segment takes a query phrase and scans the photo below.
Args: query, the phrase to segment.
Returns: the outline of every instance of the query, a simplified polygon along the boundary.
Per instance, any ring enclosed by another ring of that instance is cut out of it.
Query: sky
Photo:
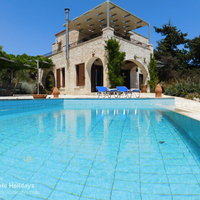
[[[54,34],[64,29],[63,25],[65,22],[65,17],[64,8],[70,8],[70,19],[72,19],[104,2],[104,0],[0,0],[0,44],[7,53],[18,54],[41,55],[45,54],[51,51],[51,45],[55,40]],[[169,21],[179,29],[185,33],[189,33],[187,37],[191,39],[200,35],[200,0],[112,0],[112,2],[123,8],[151,24],[151,42],[156,48],[157,41],[161,39],[161,36],[154,31],[154,26],[159,27],[169,22]]]

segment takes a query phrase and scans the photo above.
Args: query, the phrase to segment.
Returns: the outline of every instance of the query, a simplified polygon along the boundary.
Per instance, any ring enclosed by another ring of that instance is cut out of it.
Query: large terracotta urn
[[[147,85],[141,85],[141,92],[143,93],[147,93]]]
[[[52,93],[54,98],[58,98],[60,93],[57,87],[54,88]]]
[[[160,84],[157,84],[156,88],[155,89],[155,97],[158,98],[162,97],[162,88]]]

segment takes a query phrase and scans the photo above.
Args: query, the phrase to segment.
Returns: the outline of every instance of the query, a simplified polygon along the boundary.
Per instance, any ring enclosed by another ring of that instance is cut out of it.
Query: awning
[[[115,32],[122,35],[128,34],[130,30],[131,31],[144,26],[148,25],[148,23],[134,15],[111,2],[104,2],[104,3],[87,12],[76,18],[70,21],[69,25],[69,29],[70,31],[75,30],[82,32],[80,33],[89,34],[98,34],[103,31],[102,30],[103,28],[107,26],[107,4],[109,4],[110,16],[109,14],[110,27],[114,28]]]

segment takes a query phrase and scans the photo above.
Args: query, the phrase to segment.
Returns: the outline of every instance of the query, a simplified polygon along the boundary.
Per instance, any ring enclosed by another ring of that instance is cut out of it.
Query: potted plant
[[[140,89],[141,89],[142,94],[143,93],[147,93],[147,85],[142,84]]]

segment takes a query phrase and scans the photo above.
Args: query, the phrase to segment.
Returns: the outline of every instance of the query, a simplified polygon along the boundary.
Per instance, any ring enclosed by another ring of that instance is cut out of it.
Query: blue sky
[[[70,19],[72,19],[100,4],[105,1],[101,0],[0,0],[0,45],[3,45],[5,51],[9,53],[18,54],[26,53],[32,55],[44,54],[51,51],[51,45],[55,39],[54,34],[62,30],[65,19],[64,8],[70,8]],[[156,47],[156,41],[160,39],[160,35],[154,32],[153,26],[159,27],[166,23],[170,20],[173,25],[175,25],[184,32],[189,33],[189,39],[200,35],[200,0],[170,0],[166,1],[162,0],[113,0],[112,2],[120,6],[148,22],[151,24],[151,43]]]

